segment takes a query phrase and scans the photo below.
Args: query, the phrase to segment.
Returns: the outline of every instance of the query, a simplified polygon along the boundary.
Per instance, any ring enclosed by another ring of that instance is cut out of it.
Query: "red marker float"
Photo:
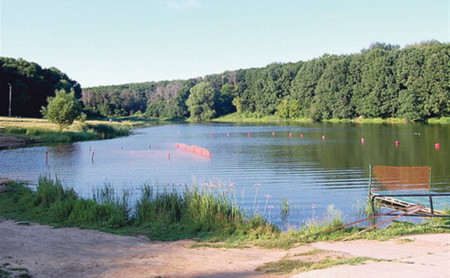
[[[365,138],[361,138],[361,144],[364,144],[365,142]]]
[[[300,138],[304,138],[304,134],[300,134]]]
[[[291,133],[289,133],[289,137],[292,137],[294,135]]]
[[[399,141],[397,139],[395,142],[395,146],[398,147],[399,145]]]
[[[325,140],[326,138],[326,136],[324,134],[322,137],[322,140]]]
[[[435,149],[438,150],[440,149],[440,143],[435,143]]]

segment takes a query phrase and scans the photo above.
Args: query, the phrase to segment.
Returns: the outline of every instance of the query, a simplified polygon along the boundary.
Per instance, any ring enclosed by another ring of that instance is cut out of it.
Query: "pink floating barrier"
[[[206,149],[195,145],[191,145],[191,146],[181,143],[175,143],[176,148],[179,149],[183,150],[195,155],[200,155],[198,156],[209,158],[211,157],[211,153],[210,151]]]

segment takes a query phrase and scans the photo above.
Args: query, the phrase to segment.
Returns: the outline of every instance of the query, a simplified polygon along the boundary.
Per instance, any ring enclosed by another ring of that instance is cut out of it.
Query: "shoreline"
[[[132,278],[151,277],[259,277],[267,278],[274,277],[359,277],[363,273],[366,278],[385,276],[408,277],[425,277],[432,273],[434,277],[447,277],[450,273],[448,267],[448,259],[450,255],[450,234],[427,234],[398,237],[387,241],[365,240],[356,240],[344,242],[317,242],[309,244],[298,245],[290,249],[265,249],[249,245],[244,248],[215,248],[214,244],[208,245],[200,245],[191,240],[168,242],[153,241],[143,237],[120,236],[93,230],[74,228],[58,228],[27,222],[18,222],[0,218],[0,245],[2,252],[0,260],[3,270],[14,269],[33,277],[128,277]],[[284,260],[310,262],[326,258],[370,258],[362,263],[340,265],[308,271],[300,268],[292,272],[281,274],[268,273],[257,269]]]
[[[19,137],[8,135],[1,135],[0,133],[0,150],[3,149],[21,147],[25,147],[29,145],[29,143],[24,139]]]
[[[234,112],[230,114],[216,118],[211,120],[212,122],[223,123],[251,123],[268,124],[272,123],[281,124],[290,124],[313,123],[343,123],[366,124],[427,124],[431,125],[438,124],[445,125],[450,124],[450,117],[432,118],[427,119],[422,122],[420,121],[416,122],[412,121],[402,118],[368,118],[360,117],[352,119],[338,119],[334,118],[330,119],[324,119],[317,122],[310,118],[290,118],[286,119],[278,117],[274,115],[264,116],[259,117],[259,116],[251,114],[247,114]]]

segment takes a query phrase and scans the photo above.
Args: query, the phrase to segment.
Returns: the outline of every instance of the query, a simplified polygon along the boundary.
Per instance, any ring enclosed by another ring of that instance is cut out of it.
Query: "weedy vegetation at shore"
[[[195,186],[179,188],[143,186],[139,198],[131,205],[129,192],[125,190],[119,194],[110,184],[94,189],[92,198],[82,198],[73,189],[64,187],[57,178],[41,177],[35,190],[25,185],[10,182],[0,190],[0,216],[21,221],[29,221],[61,227],[67,226],[96,229],[123,235],[145,235],[154,240],[175,240],[188,238],[212,242],[220,241],[231,246],[250,243],[267,248],[290,248],[298,244],[324,240],[329,241],[341,240],[363,229],[359,227],[352,227],[329,232],[323,232],[344,224],[341,212],[333,206],[329,206],[327,215],[322,221],[312,220],[296,230],[281,231],[277,226],[269,223],[261,216],[255,213],[248,217],[237,205],[232,195],[224,192],[213,192],[208,188]],[[360,238],[384,240],[395,237],[410,234],[450,232],[450,219],[433,219],[420,224],[413,224],[406,222],[395,222],[386,228],[372,230],[355,238]]]

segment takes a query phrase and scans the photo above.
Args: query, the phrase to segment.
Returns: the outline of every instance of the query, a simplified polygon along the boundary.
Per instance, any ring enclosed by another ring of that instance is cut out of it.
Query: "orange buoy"
[[[304,138],[304,134],[300,134],[300,138]]]

